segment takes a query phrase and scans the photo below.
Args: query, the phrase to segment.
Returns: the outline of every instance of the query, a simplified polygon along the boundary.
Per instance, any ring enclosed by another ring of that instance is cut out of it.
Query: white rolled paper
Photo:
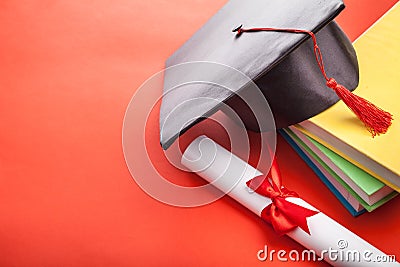
[[[181,161],[184,166],[193,171],[225,193],[226,193],[259,216],[262,210],[271,203],[270,199],[250,190],[247,186],[245,182],[263,174],[206,136],[200,136],[191,143],[187,148],[184,153]],[[318,256],[334,266],[399,266],[400,264],[394,261],[392,256],[387,255],[321,212],[308,218],[307,219],[310,235],[298,227],[286,234],[301,244],[306,248],[315,252]],[[286,200],[312,210],[318,210],[299,198],[289,197]]]

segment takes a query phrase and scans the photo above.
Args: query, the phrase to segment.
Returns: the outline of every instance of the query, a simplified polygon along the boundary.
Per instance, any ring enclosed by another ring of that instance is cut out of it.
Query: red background
[[[162,69],[165,59],[226,2],[222,0],[188,1],[184,0],[118,1],[105,0],[91,1],[20,1],[2,0],[0,4],[0,151],[0,266],[180,266],[193,265],[206,266],[280,265],[280,262],[259,262],[255,254],[267,244],[270,249],[303,249],[300,245],[286,237],[278,237],[269,226],[228,197],[201,208],[178,208],[159,203],[144,193],[131,178],[124,161],[121,142],[122,123],[125,110],[136,89],[151,75]],[[400,249],[398,245],[400,197],[372,213],[353,218],[284,140],[279,137],[277,152],[285,183],[290,188],[300,192],[305,199],[348,228],[386,252],[400,257]],[[347,7],[337,19],[353,41],[397,1],[393,0],[346,0]],[[149,125],[148,143],[151,150],[162,154],[158,134],[158,121],[154,118]],[[172,177],[196,177],[176,170],[159,156],[159,165]]]

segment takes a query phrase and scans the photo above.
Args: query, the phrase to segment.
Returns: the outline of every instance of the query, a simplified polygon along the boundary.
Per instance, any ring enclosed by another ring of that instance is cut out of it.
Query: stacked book
[[[393,115],[394,121],[387,133],[374,137],[369,133],[361,122],[349,111],[345,104],[341,101],[322,113],[308,120],[280,131],[283,136],[309,165],[344,206],[355,216],[366,211],[370,212],[381,206],[397,196],[400,189],[400,49],[400,5],[398,3],[359,38],[353,43],[357,52],[360,71],[360,82],[358,88],[354,91],[358,95],[369,100]]]

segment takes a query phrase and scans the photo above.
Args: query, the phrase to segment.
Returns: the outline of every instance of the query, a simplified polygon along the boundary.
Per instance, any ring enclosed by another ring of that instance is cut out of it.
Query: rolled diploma
[[[182,164],[221,190],[259,216],[262,210],[271,203],[270,199],[258,194],[247,187],[246,182],[253,178],[263,174],[209,138],[203,135],[194,140],[186,149],[181,160]],[[377,262],[373,262],[377,256],[381,257],[386,255],[385,254],[355,234],[321,212],[306,219],[310,230],[310,235],[298,227],[286,234],[310,250],[314,250],[316,254],[320,257],[323,251],[326,251],[323,255],[324,260],[335,266],[382,266],[399,266],[398,262],[387,262],[381,263]],[[286,200],[312,210],[318,210],[300,198],[289,197]],[[331,249],[339,251],[337,256],[330,257],[327,252]],[[360,254],[359,259],[352,260],[352,251],[358,251]],[[347,242],[347,247],[343,248],[339,247],[338,243],[341,239]]]

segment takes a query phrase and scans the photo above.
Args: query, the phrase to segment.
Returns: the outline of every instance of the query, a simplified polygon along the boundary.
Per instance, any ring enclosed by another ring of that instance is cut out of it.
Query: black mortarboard
[[[345,34],[333,20],[345,8],[341,0],[256,0],[249,1],[231,0],[166,61],[166,67],[188,62],[216,62],[233,68],[243,73],[253,80],[267,100],[272,111],[277,129],[300,122],[317,114],[328,108],[339,100],[338,94],[345,102],[349,97],[340,95],[336,90],[346,87],[345,94],[355,89],[358,84],[358,65],[356,55],[351,43]],[[233,109],[242,120],[247,129],[258,131],[268,129],[260,129],[249,111],[235,94],[239,92],[247,94],[246,84],[232,91],[223,92],[206,83],[198,84],[191,89],[171,90],[172,80],[191,74],[186,72],[172,73],[165,71],[164,93],[160,113],[160,136],[162,148],[167,149],[177,137],[196,123],[211,115],[221,108],[220,101]],[[293,34],[275,30],[268,32],[259,32],[267,29],[245,29],[245,27],[275,27],[281,29],[301,29],[317,35],[319,49],[324,57],[324,67],[321,68],[314,42],[308,34]],[[228,72],[216,69],[213,74],[218,81],[234,79]],[[211,99],[193,105],[179,105],[184,102],[199,97]],[[334,90],[327,88],[327,75],[336,79],[339,85],[332,81],[328,86]],[[188,72],[205,71],[200,68],[189,68]],[[247,36],[241,36],[250,31],[257,32]],[[245,26],[236,28],[240,23]]]

